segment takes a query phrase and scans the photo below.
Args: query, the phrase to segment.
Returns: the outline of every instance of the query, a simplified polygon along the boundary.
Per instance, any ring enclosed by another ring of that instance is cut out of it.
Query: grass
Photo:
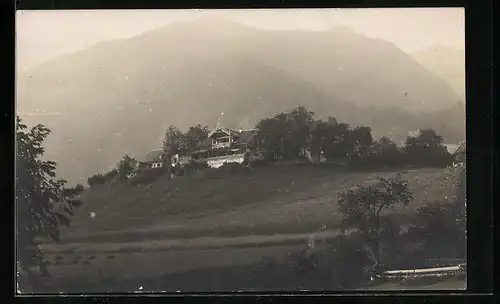
[[[102,186],[87,191],[82,198],[85,204],[77,213],[70,228],[62,231],[62,240],[104,242],[167,238],[171,237],[182,238],[209,236],[219,236],[223,237],[254,234],[263,234],[313,232],[325,226],[335,228],[339,218],[335,201],[338,192],[345,187],[373,182],[377,176],[392,176],[397,172],[344,172],[328,168],[317,168],[310,166],[289,166],[274,168],[259,168],[248,174],[231,174],[223,178],[212,179],[208,177],[203,178],[181,177],[171,181],[161,175],[154,183],[135,187],[123,184],[112,187]],[[415,202],[403,210],[395,210],[400,213],[412,213],[426,201],[451,199],[454,194],[452,176],[450,172],[443,173],[443,169],[431,168],[427,169],[410,170],[403,174],[409,181],[410,186],[414,193]],[[91,211],[96,213],[95,220],[88,217]]]
[[[83,261],[89,261],[90,254],[72,253],[62,253],[64,264],[48,266],[52,277],[44,280],[43,284],[36,289],[37,292],[101,292],[105,291],[124,292],[135,290],[142,285],[148,290],[163,290],[174,292],[179,288],[183,291],[187,289],[200,291],[207,290],[207,284],[221,288],[231,289],[235,285],[230,285],[228,281],[232,280],[241,288],[248,286],[259,287],[257,283],[247,281],[247,274],[244,270],[251,270],[259,263],[263,256],[280,259],[288,253],[302,247],[302,244],[291,246],[256,246],[249,248],[216,249],[200,250],[187,250],[180,252],[141,252],[119,253],[114,254],[112,259],[109,254],[92,254],[95,258],[87,264],[83,264]],[[53,259],[56,254],[48,254],[47,259]],[[219,281],[213,281],[215,277],[219,277]],[[82,261],[79,263],[72,263],[76,260]],[[191,274],[197,274],[192,278]],[[227,279],[221,282],[223,278]]]
[[[146,290],[188,290],[205,291],[260,288],[259,281],[248,274],[264,257],[283,258],[290,252],[304,247],[310,235],[322,229],[334,231],[340,219],[335,202],[337,194],[342,188],[374,182],[377,176],[394,176],[398,171],[349,171],[333,166],[318,167],[302,165],[257,168],[250,172],[214,176],[209,173],[170,180],[161,175],[153,183],[133,186],[125,182],[111,186],[100,185],[85,191],[82,197],[84,204],[77,212],[70,228],[62,230],[62,244],[44,244],[49,260],[59,256],[57,264],[49,267],[53,277],[44,281],[45,286],[37,289],[51,291],[129,291],[143,285]],[[401,171],[414,194],[414,202],[405,208],[389,212],[384,216],[392,216],[405,223],[414,211],[428,201],[451,201],[454,194],[454,169],[422,168]],[[90,219],[89,212],[96,212],[96,218]]]

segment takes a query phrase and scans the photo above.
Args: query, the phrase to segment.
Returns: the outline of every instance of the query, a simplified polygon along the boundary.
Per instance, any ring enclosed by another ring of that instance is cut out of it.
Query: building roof
[[[156,149],[151,151],[143,158],[144,159],[140,162],[149,163],[153,163],[162,162],[163,150],[161,149]]]
[[[378,142],[380,141],[376,141],[372,143],[369,147],[370,148],[386,148],[390,147],[390,146],[384,143]]]
[[[196,150],[189,153],[200,153],[208,151],[212,146],[212,140],[210,137],[211,136],[219,131],[225,132],[227,134],[231,134],[234,138],[234,144],[250,144],[257,134],[259,130],[255,129],[245,130],[239,131],[235,131],[231,129],[219,127],[213,130],[209,135],[209,137],[204,140],[200,144],[197,150]]]
[[[208,138],[200,145],[201,147],[206,146],[210,146],[211,144],[211,140],[210,138],[215,134],[219,132],[222,132],[235,137],[235,143],[248,143],[254,138],[257,133],[257,129],[244,130],[238,131],[220,126],[218,126],[208,134]]]
[[[215,133],[219,132],[223,132],[227,134],[228,135],[233,135],[239,132],[236,131],[228,128],[227,128],[220,126],[218,126],[208,134],[208,138],[211,138]]]

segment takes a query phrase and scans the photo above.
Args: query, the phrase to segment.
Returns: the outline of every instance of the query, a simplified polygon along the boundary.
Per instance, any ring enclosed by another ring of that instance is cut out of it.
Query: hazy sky
[[[367,36],[391,41],[407,52],[412,52],[422,48],[438,44],[464,49],[464,10],[460,8],[430,8],[426,9],[410,8],[395,8],[393,9],[337,9],[239,10],[122,10],[34,11],[18,11],[16,17],[17,51],[17,65],[19,69],[29,68],[62,55],[77,51],[103,41],[130,37],[172,22],[186,20],[200,16],[218,16],[259,28],[274,29],[299,29],[322,30],[335,25],[345,25]]]

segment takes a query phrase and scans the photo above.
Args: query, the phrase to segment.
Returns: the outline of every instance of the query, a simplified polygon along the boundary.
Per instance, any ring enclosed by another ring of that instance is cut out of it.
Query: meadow
[[[409,206],[387,212],[384,216],[391,216],[404,226],[420,206],[429,201],[451,202],[455,194],[454,184],[455,168],[410,168],[402,170],[353,170],[332,166],[297,165],[299,166],[264,167],[245,172],[218,174],[203,172],[170,180],[162,175],[150,183],[135,185],[125,182],[111,185],[100,185],[87,190],[82,195],[85,204],[77,212],[70,227],[62,231],[62,240],[58,243],[46,243],[42,245],[47,257],[54,262],[49,267],[52,276],[44,282],[46,290],[62,289],[76,292],[81,289],[92,292],[105,291],[131,291],[143,285],[144,290],[189,291],[251,290],[265,288],[264,283],[251,276],[252,271],[264,258],[283,259],[292,252],[305,247],[309,241],[327,241],[339,233],[339,216],[336,203],[337,194],[344,188],[372,183],[379,177],[389,177],[399,173],[407,180],[415,198]],[[283,288],[294,288],[283,283]],[[89,217],[92,211],[96,217]]]

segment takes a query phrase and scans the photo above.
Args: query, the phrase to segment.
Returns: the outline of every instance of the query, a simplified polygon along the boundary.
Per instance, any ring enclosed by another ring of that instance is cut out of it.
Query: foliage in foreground
[[[337,236],[331,243],[323,244],[313,247],[308,247],[296,252],[291,252],[284,260],[279,261],[265,257],[252,274],[252,277],[259,282],[259,286],[266,290],[275,290],[290,289],[291,286],[298,290],[353,290],[369,281],[371,274],[367,271],[370,264],[370,260],[356,236]]]
[[[365,244],[375,260],[376,265],[381,262],[381,248],[380,243],[382,232],[387,231],[388,228],[393,228],[390,223],[381,223],[381,212],[388,209],[391,209],[399,205],[404,206],[408,205],[413,199],[412,193],[409,189],[408,182],[399,174],[392,178],[378,178],[378,182],[374,185],[366,186],[362,187],[358,186],[344,190],[338,194],[338,204],[343,217],[341,225],[343,229],[353,228],[360,233],[364,240]]]
[[[66,180],[56,179],[56,162],[40,160],[44,153],[43,143],[50,133],[49,129],[39,124],[28,130],[18,116],[16,128],[17,151],[16,168],[16,225],[17,259],[22,270],[30,272],[31,268],[38,266],[42,272],[46,272],[44,265],[44,258],[36,240],[41,237],[59,241],[59,229],[61,225],[69,226],[70,218],[73,214],[73,209],[82,203],[77,197],[83,189],[81,185],[74,188],[65,188]]]
[[[427,251],[427,254],[434,257],[450,257],[465,258],[466,254],[466,181],[466,167],[458,168],[458,175],[455,188],[456,192],[456,196],[453,201],[448,203],[434,202],[430,202],[419,208],[409,228],[408,235],[416,241],[422,242]]]

